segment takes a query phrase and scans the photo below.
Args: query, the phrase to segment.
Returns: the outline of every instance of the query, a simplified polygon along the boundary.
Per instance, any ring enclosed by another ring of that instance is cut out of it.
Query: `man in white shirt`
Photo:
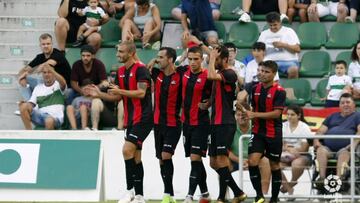
[[[231,68],[236,72],[238,79],[238,84],[240,87],[244,84],[245,68],[245,64],[237,60],[236,61],[237,49],[234,43],[230,42],[226,43],[224,45],[228,50],[229,54],[228,63]]]
[[[56,72],[52,66],[48,64],[44,64],[42,68],[42,72],[43,78],[44,83],[40,83],[35,87],[31,97],[27,102],[22,102],[19,104],[20,112],[21,117],[25,127],[25,129],[30,130],[32,129],[32,121],[35,125],[44,127],[49,130],[53,129],[58,128],[62,125],[64,116],[64,91],[66,88],[66,81],[60,74]]]
[[[268,24],[269,28],[261,32],[260,36],[258,41],[266,44],[266,56],[267,60],[272,60],[276,62],[279,68],[278,70],[282,73],[287,74],[288,78],[298,78],[299,66],[299,58],[298,53],[301,51],[299,38],[294,30],[288,27],[282,25],[280,20],[280,16],[277,12],[272,12],[266,15],[266,20]]]

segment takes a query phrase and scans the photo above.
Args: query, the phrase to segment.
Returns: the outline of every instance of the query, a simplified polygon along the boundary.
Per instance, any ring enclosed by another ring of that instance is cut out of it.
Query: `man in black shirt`
[[[59,49],[64,52],[66,43],[71,43],[75,42],[77,38],[76,36],[79,28],[86,20],[86,16],[80,16],[76,13],[78,9],[84,9],[88,5],[86,0],[62,0],[59,7],[58,12],[59,17],[56,21],[55,26],[55,34]],[[90,45],[92,45],[97,51],[100,47],[101,43],[101,36],[97,31],[87,37],[86,42]],[[110,19],[106,18],[99,23],[103,24],[105,23]],[[87,20],[88,25],[91,25],[95,22],[91,22],[91,20]]]
[[[31,96],[32,91],[37,84],[43,82],[42,77],[35,77],[30,74],[34,73],[41,73],[43,68],[45,64],[52,66],[56,72],[63,76],[66,81],[68,87],[70,87],[70,81],[71,69],[69,64],[64,55],[57,49],[53,48],[52,37],[49,33],[43,33],[39,38],[40,46],[42,53],[37,55],[31,62],[20,70],[18,74],[18,78],[20,86],[20,93],[25,101],[29,100]]]

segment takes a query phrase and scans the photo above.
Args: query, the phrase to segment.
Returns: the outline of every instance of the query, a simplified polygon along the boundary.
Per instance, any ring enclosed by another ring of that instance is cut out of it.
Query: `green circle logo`
[[[15,172],[20,168],[21,162],[21,158],[20,154],[16,151],[11,149],[6,149],[8,150],[1,151],[0,154],[0,173],[7,175],[11,174]]]

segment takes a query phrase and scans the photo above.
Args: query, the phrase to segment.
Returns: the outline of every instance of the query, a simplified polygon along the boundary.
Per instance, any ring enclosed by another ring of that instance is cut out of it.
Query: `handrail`
[[[331,139],[350,139],[350,145],[351,143],[350,152],[350,176],[351,180],[354,180],[354,181],[350,181],[350,195],[341,195],[342,198],[347,199],[351,199],[351,202],[354,202],[354,199],[360,199],[360,194],[356,195],[355,195],[355,150],[353,145],[354,143],[354,139],[360,139],[360,135],[283,135],[283,138],[292,138],[297,139],[295,138],[317,139],[324,139],[322,138]],[[243,155],[243,139],[252,137],[251,136],[251,134],[245,134],[240,136],[239,143],[239,184],[242,189],[243,187],[243,164],[244,160]],[[296,195],[292,194],[294,195],[282,195],[279,197],[292,198],[303,198],[310,197],[307,195]],[[325,195],[312,195],[311,198],[329,198]]]

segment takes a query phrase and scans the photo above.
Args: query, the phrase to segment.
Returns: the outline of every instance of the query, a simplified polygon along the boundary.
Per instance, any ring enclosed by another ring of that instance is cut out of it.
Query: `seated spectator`
[[[78,128],[78,121],[80,121],[81,129],[86,130],[90,130],[88,126],[88,121],[89,113],[91,109],[91,105],[92,101],[91,97],[89,97],[89,93],[86,90],[86,86],[93,84],[94,83],[88,78],[83,81],[83,86],[81,87],[83,95],[84,96],[79,96],[74,99],[71,105],[68,105],[66,108],[67,116],[72,130],[77,130]]]
[[[326,174],[328,159],[335,158],[337,159],[336,168],[336,175],[343,181],[345,177],[345,166],[347,166],[350,160],[350,139],[327,139],[325,138],[321,140],[314,138],[314,148],[316,151],[316,158],[319,164],[319,178],[317,182],[318,189],[323,188],[324,180],[326,178]],[[334,113],[327,117],[316,133],[318,135],[352,135],[359,134],[360,124],[360,116],[359,112],[356,112],[356,108],[354,100],[351,94],[345,92],[340,98],[339,108],[340,112]],[[354,140],[354,147],[356,147],[360,140]]]
[[[338,60],[340,61],[336,61],[335,70],[335,75],[331,76],[330,77],[326,88],[327,92],[326,102],[325,103],[325,107],[337,107],[339,106],[339,102],[340,96],[344,93],[351,93],[352,83],[351,77],[349,77],[346,73],[346,62],[342,60]]]
[[[151,43],[160,40],[161,35],[160,30],[161,26],[161,22],[160,15],[158,7],[154,4],[149,2],[149,0],[136,0],[136,2],[123,17],[120,21],[119,25],[122,29],[122,41],[132,41],[141,39],[143,48],[151,48]]]
[[[229,54],[228,63],[231,68],[234,69],[237,74],[238,78],[238,87],[242,87],[244,83],[244,80],[243,80],[245,73],[245,65],[241,62],[236,59],[237,51],[237,49],[234,43],[229,42],[224,44],[224,45],[228,50]]]
[[[213,20],[219,20],[221,14],[220,12],[221,0],[207,0],[209,1],[212,12],[212,16]],[[179,4],[177,7],[173,8],[171,12],[174,19],[179,20],[181,20],[182,10],[182,4]]]
[[[49,65],[53,67],[56,72],[63,76],[66,81],[68,87],[70,87],[70,82],[71,68],[67,60],[63,54],[57,49],[53,47],[52,37],[49,33],[45,33],[39,36],[39,43],[42,53],[38,54],[31,62],[20,70],[18,74],[18,79],[20,86],[20,93],[24,100],[26,101],[30,99],[33,90],[38,84],[43,83],[43,78],[38,76],[36,73],[41,73],[44,66]],[[17,114],[19,112],[14,112]]]
[[[210,3],[206,0],[200,0],[196,1],[188,0],[182,0],[182,8],[181,23],[183,30],[182,39],[183,47],[185,48],[189,41],[193,41],[192,40],[191,36],[195,36],[195,37],[209,45],[213,43],[218,43],[218,34],[213,20],[211,17],[211,10]],[[188,19],[190,22],[190,27],[188,24]]]
[[[358,13],[358,11],[360,8],[360,0],[351,0],[350,3],[350,7],[349,5],[350,11],[350,15],[345,18],[345,21],[348,22],[356,22],[356,18]]]
[[[291,167],[292,176],[290,182],[287,181],[286,176],[282,172],[282,178],[283,182],[282,185],[281,192],[286,193],[286,192],[290,195],[292,195],[294,191],[293,187],[297,184],[297,180],[299,179],[303,172],[305,168],[311,166],[312,160],[312,156],[308,153],[309,147],[309,143],[305,138],[299,139],[283,138],[283,149],[281,157],[281,164],[283,167],[287,166]],[[295,135],[312,135],[310,128],[305,120],[302,108],[297,105],[290,105],[287,109],[287,121],[283,123],[283,135],[288,136]]]
[[[47,128],[45,129],[50,130],[61,127],[63,122],[64,114],[64,91],[66,88],[66,82],[64,78],[59,74],[48,64],[44,64],[42,70],[43,83],[37,84],[29,100],[25,102],[21,102],[19,105],[20,111],[20,115],[26,130],[32,130],[32,123],[37,126],[41,126]]]
[[[117,13],[124,11],[124,13],[130,9],[128,8],[131,8],[135,2],[135,0],[107,0],[101,4],[104,9],[108,12],[110,16],[114,16]]]
[[[311,0],[311,4],[309,5],[307,13],[308,13],[308,18],[310,22],[320,22],[320,18],[325,16],[328,15],[332,15],[336,17],[337,17],[337,22],[345,22],[345,19],[348,14],[348,10],[349,10],[347,5],[346,0],[331,0],[324,2],[319,2],[316,0]]]
[[[66,43],[74,43],[77,39],[77,34],[80,26],[84,24],[85,22],[90,25],[96,24],[99,20],[88,19],[84,16],[79,16],[77,12],[78,9],[83,9],[88,5],[86,0],[61,0],[60,6],[58,10],[58,14],[59,18],[55,21],[55,35],[59,50],[65,52],[65,47]],[[92,45],[97,51],[100,47],[101,43],[101,35],[97,32],[93,32],[87,37],[86,42],[90,45]],[[100,21],[100,24],[104,24],[110,19],[105,18]]]
[[[257,14],[266,14],[270,12],[278,12],[281,14],[280,17],[281,21],[286,22],[288,21],[288,18],[286,14],[288,9],[288,0],[242,0],[242,8],[244,12],[240,17],[239,20],[241,22],[249,22],[251,21],[250,12],[251,12],[256,15]]]
[[[109,18],[109,17],[104,11],[101,7],[98,7],[99,3],[99,0],[88,0],[88,6],[83,9],[77,9],[77,14],[80,16],[86,16],[87,18],[86,22],[79,27],[77,34],[77,39],[73,45],[74,47],[78,47],[82,45],[85,39],[91,34],[95,32],[99,32],[101,30],[100,21]],[[92,22],[92,25],[87,23]]]
[[[300,22],[303,23],[308,21],[307,14],[307,9],[311,2],[310,0],[289,0],[288,2],[288,6],[287,15],[289,19],[289,23],[291,23],[293,22],[293,18],[295,15],[299,15],[300,19]]]
[[[351,77],[353,83],[353,87],[352,92],[354,99],[360,99],[360,41],[356,43],[352,50],[351,57],[352,62],[350,63],[348,73],[349,77]]]
[[[263,42],[255,42],[252,47],[252,49],[251,53],[254,59],[249,62],[248,63],[246,66],[243,77],[244,83],[247,84],[254,82],[258,82],[258,73],[259,63],[267,60],[265,56],[266,46]],[[274,81],[279,81],[279,77],[278,72],[274,78]]]
[[[276,62],[279,68],[279,72],[287,75],[289,79],[294,78],[298,78],[299,70],[299,58],[298,53],[300,53],[300,42],[298,37],[295,31],[289,27],[283,26],[280,20],[280,16],[277,12],[272,12],[266,15],[266,20],[270,28],[262,31],[258,40],[258,41],[266,44],[266,56],[267,60],[272,60]]]

